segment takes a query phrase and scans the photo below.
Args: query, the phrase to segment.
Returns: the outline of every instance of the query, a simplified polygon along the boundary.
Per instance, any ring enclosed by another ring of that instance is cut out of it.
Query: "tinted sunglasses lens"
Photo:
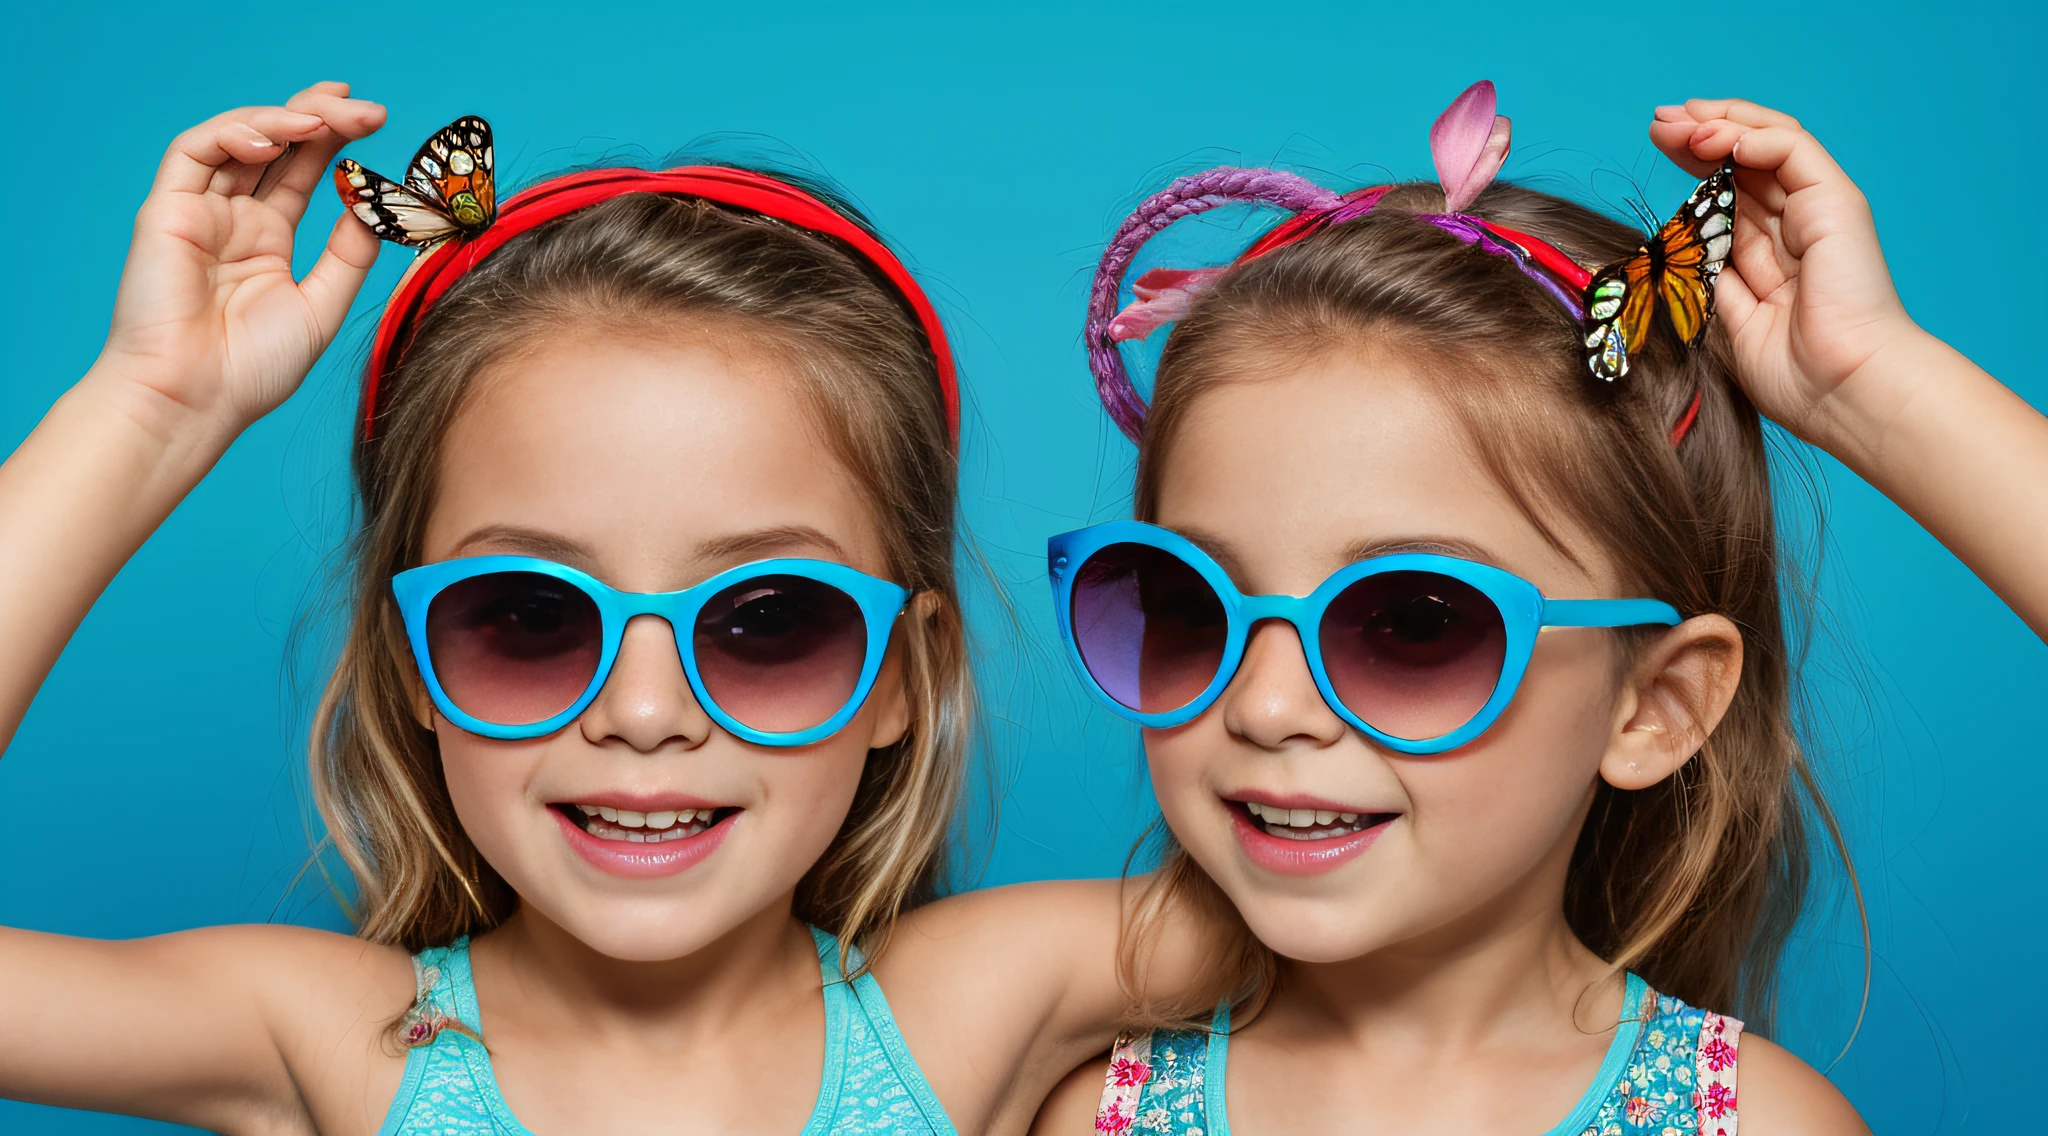
[[[1318,632],[1328,679],[1342,704],[1375,729],[1404,740],[1425,740],[1445,735],[1468,723],[1489,700],[1500,678],[1505,654],[1505,628],[1498,606],[1483,592],[1457,579],[1434,572],[1396,571],[1365,577],[1344,590],[1327,608]]]
[[[770,733],[793,733],[823,724],[851,701],[866,661],[869,633],[860,605],[846,592],[823,582],[795,575],[763,575],[730,586],[705,603],[692,633],[698,670],[708,696],[729,716],[752,729]]]
[[[1221,666],[1228,638],[1227,615],[1215,590],[1194,568],[1169,552],[1146,545],[1125,543],[1107,546],[1090,556],[1076,573],[1071,602],[1072,631],[1084,664],[1098,685],[1122,706],[1144,713],[1161,713],[1184,707],[1210,685]]]
[[[426,634],[433,670],[449,700],[464,712],[487,723],[506,726],[525,725],[546,720],[571,707],[589,687],[599,664],[603,642],[602,619],[592,598],[573,584],[541,573],[499,572],[470,577],[446,587],[433,599],[427,615]]]

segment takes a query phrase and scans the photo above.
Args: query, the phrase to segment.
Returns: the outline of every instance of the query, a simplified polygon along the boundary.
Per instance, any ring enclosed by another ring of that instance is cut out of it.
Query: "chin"
[[[549,918],[591,950],[620,962],[658,963],[683,958],[704,949],[735,929],[736,920],[720,920],[697,903],[685,903],[674,899],[650,900],[611,900],[582,906],[566,919]]]
[[[1398,936],[1382,920],[1366,916],[1361,909],[1368,903],[1360,898],[1285,898],[1264,894],[1235,905],[1249,928],[1262,943],[1282,957],[1302,963],[1336,963],[1366,955],[1391,944]]]

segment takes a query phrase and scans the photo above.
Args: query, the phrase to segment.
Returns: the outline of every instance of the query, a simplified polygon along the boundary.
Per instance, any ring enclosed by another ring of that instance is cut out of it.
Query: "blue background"
[[[2048,383],[2033,353],[2047,296],[2038,270],[2043,18],[2039,5],[1780,4],[1735,18],[1723,7],[1457,5],[1458,17],[1379,5],[1317,6],[1279,19],[1252,5],[991,9],[732,6],[645,14],[590,4],[208,10],[31,7],[9,17],[0,98],[10,112],[0,194],[8,224],[0,451],[11,449],[95,357],[134,211],[172,134],[231,105],[278,101],[310,80],[341,77],[392,108],[390,126],[353,153],[393,173],[430,130],[462,113],[484,113],[498,130],[500,175],[518,181],[640,147],[662,155],[710,132],[749,132],[740,146],[796,148],[849,188],[924,275],[955,328],[968,397],[963,496],[972,537],[992,568],[977,605],[1000,826],[985,858],[985,882],[1113,873],[1150,811],[1134,732],[1087,705],[1053,653],[1037,559],[1047,533],[1125,512],[1131,451],[1095,407],[1077,338],[1092,259],[1129,205],[1172,175],[1220,162],[1284,162],[1347,182],[1427,175],[1426,125],[1468,81],[1492,77],[1518,130],[1507,175],[1614,208],[1639,184],[1661,214],[1686,188],[1643,141],[1652,106],[1694,95],[1740,94],[1796,113],[1868,191],[1910,311],[2041,407]],[[0,923],[118,938],[215,923],[272,919],[345,926],[319,875],[301,876],[317,826],[306,800],[302,737],[319,674],[317,636],[331,558],[347,517],[345,437],[370,307],[365,305],[294,400],[252,430],[118,578],[62,658],[0,768]],[[2040,804],[2048,784],[2040,725],[2048,649],[1918,526],[1831,460],[1815,459],[1832,511],[1818,568],[1833,629],[1811,665],[1827,780],[1845,820],[1869,909],[1874,952],[1868,1016],[1846,1057],[1863,971],[1861,941],[1839,885],[1806,922],[1788,964],[1792,1007],[1780,1040],[1826,1069],[1880,1133],[1991,1131],[2039,1112],[2038,976],[2044,933]],[[0,1132],[137,1133],[162,1125],[0,1103]],[[405,259],[391,251],[364,295],[382,299]],[[321,196],[304,230],[317,242],[339,207]]]

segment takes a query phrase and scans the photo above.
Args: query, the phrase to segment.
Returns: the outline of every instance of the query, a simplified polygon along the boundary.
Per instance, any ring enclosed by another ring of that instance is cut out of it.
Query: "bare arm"
[[[326,83],[295,96],[290,107],[247,108],[222,115],[181,135],[167,151],[151,192],[139,211],[106,345],[93,367],[0,467],[0,750],[4,750],[53,662],[107,583],[247,425],[289,396],[333,337],[377,252],[377,240],[351,216],[342,218],[318,263],[301,282],[290,274],[294,229],[329,160],[342,143],[382,124],[383,108],[347,98],[345,85]],[[291,145],[298,145],[258,191],[267,166]]]
[[[0,750],[5,748],[62,648],[111,578],[247,425],[290,395],[336,332],[376,252],[376,240],[352,218],[344,218],[314,269],[301,281],[290,272],[295,227],[335,150],[382,124],[383,108],[349,99],[345,85],[323,83],[294,97],[289,106],[234,110],[188,131],[171,144],[137,219],[106,346],[94,366],[0,467]],[[276,1127],[278,1116],[303,1116],[305,1105],[292,1072],[292,1023],[325,1022],[366,998],[400,999],[411,992],[402,958],[339,936],[280,928],[217,929],[116,944],[0,928],[0,1095],[160,1117],[234,1131]],[[332,956],[338,951],[382,968],[376,995]]]
[[[403,952],[335,934],[300,928],[254,926],[213,928],[115,943],[0,928],[0,1096],[63,1106],[144,1116],[230,1133],[297,1131],[373,1132],[381,1118],[372,1106],[395,1092],[402,1062],[383,1052],[383,1028],[407,1009],[412,991],[410,964]]]
[[[1866,199],[1823,147],[1791,117],[1741,100],[1693,100],[1680,107],[1660,108],[1650,136],[1665,153],[1697,175],[1733,158],[1740,192],[1731,263],[1718,282],[1717,304],[1735,348],[1740,383],[1761,411],[1808,441],[1826,449],[1896,502],[1970,567],[2038,633],[2048,632],[2048,419],[1959,353],[1918,327],[1907,315],[1890,278]]]

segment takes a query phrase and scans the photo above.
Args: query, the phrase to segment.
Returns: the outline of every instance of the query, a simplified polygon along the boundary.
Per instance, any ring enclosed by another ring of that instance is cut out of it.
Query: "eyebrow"
[[[850,559],[844,547],[829,535],[811,526],[799,524],[780,526],[710,539],[699,543],[697,553],[700,558],[717,561],[733,561],[748,558],[758,558],[764,553],[805,549],[823,549],[842,562]]]
[[[1452,557],[1497,566],[1501,561],[1481,545],[1453,538],[1379,538],[1357,541],[1344,549],[1344,562],[1348,564],[1377,557],[1405,553],[1425,553]]]
[[[1485,548],[1474,543],[1447,537],[1400,537],[1396,538],[1369,538],[1347,545],[1342,552],[1341,562],[1346,565],[1377,557],[1405,553],[1427,553],[1452,557],[1497,566],[1501,561]],[[1227,542],[1213,535],[1197,530],[1177,530],[1178,534],[1210,556],[1234,580],[1244,579],[1240,565]]]
[[[459,556],[472,547],[485,544],[508,546],[517,553],[577,566],[588,565],[593,558],[587,547],[571,539],[543,531],[510,525],[494,524],[476,529],[457,542],[452,551],[453,555]]]
[[[821,549],[842,562],[849,559],[843,546],[829,535],[808,525],[787,525],[714,538],[699,543],[695,552],[700,559],[715,562],[739,562],[763,557],[765,553],[806,549]],[[596,560],[591,550],[581,543],[561,535],[515,525],[492,524],[472,531],[455,544],[451,555],[460,556],[478,545],[493,545],[519,555],[526,555],[586,568]]]
[[[1171,530],[1194,545],[1218,564],[1232,580],[1243,580],[1242,567],[1226,541],[1197,529],[1176,529]]]

